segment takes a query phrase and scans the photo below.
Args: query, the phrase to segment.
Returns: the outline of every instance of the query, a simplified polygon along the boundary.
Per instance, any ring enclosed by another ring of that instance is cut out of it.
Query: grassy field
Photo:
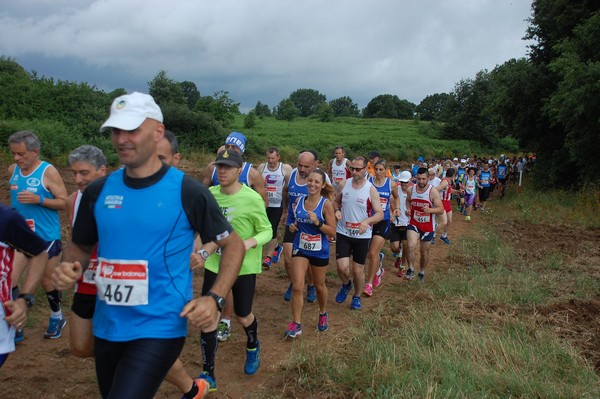
[[[453,243],[448,268],[442,276],[421,286],[412,284],[394,287],[397,299],[381,302],[375,310],[366,315],[362,324],[353,327],[351,333],[339,336],[335,347],[324,347],[315,342],[303,342],[301,350],[295,351],[285,364],[288,382],[311,392],[319,393],[319,397],[394,398],[600,398],[599,360],[598,329],[600,314],[600,266],[598,262],[598,234],[592,233],[600,227],[597,196],[573,194],[566,201],[562,192],[537,193],[526,189],[521,196],[512,191],[503,201],[491,201],[493,212],[485,215],[485,223],[477,223],[471,232]],[[573,237],[565,237],[572,250],[557,248],[555,244],[563,224],[573,229]],[[506,227],[515,223],[529,227],[520,239],[507,237]],[[525,209],[536,207],[536,218],[528,218]],[[531,243],[526,240],[529,234],[534,239]],[[535,256],[540,247],[542,256]]]
[[[266,149],[271,146],[279,147],[284,162],[295,162],[299,149],[310,149],[318,151],[321,159],[332,159],[334,146],[341,145],[345,147],[347,156],[367,155],[370,150],[378,150],[384,159],[396,162],[401,160],[411,162],[419,156],[429,157],[456,156],[479,154],[498,155],[502,152],[517,152],[515,141],[505,140],[500,148],[484,148],[478,143],[464,140],[456,141],[440,140],[440,126],[427,122],[385,119],[338,118],[333,122],[324,122],[311,118],[299,118],[291,122],[277,120],[273,118],[257,119],[257,126],[249,130],[243,127],[243,115],[237,117],[230,128],[244,133],[248,139],[247,156],[262,159]]]

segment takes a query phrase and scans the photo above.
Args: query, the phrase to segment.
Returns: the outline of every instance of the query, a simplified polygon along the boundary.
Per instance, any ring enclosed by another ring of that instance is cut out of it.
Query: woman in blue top
[[[307,176],[307,185],[309,194],[298,199],[295,206],[293,215],[295,219],[288,229],[293,232],[297,231],[292,248],[292,261],[291,276],[293,288],[292,297],[292,305],[293,319],[285,333],[285,337],[294,338],[302,333],[301,324],[301,316],[303,305],[303,295],[305,278],[309,265],[311,270],[317,293],[317,299],[319,307],[318,331],[328,331],[328,314],[326,309],[328,292],[325,283],[325,278],[330,255],[328,236],[335,237],[336,231],[336,222],[333,205],[331,201],[334,190],[332,186],[326,183],[325,173],[319,169],[315,169]]]
[[[376,162],[374,167],[375,175],[369,180],[377,190],[380,196],[381,206],[384,213],[384,218],[379,222],[373,226],[373,231],[369,249],[369,254],[370,264],[364,291],[365,295],[372,296],[374,287],[378,287],[385,271],[383,267],[383,261],[384,255],[381,250],[390,230],[390,215],[399,216],[399,206],[398,187],[393,181],[386,176],[387,168],[387,163],[384,159]]]

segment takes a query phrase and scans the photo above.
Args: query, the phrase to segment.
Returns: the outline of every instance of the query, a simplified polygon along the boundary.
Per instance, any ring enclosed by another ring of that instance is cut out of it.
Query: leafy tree
[[[413,118],[416,105],[406,100],[400,100],[397,95],[385,94],[374,97],[363,111],[363,116],[367,118],[380,118],[403,119],[411,119]]]
[[[417,106],[415,110],[420,120],[427,121],[444,121],[448,116],[448,112],[447,108],[450,95],[446,93],[438,93],[426,96]]]
[[[166,70],[160,70],[156,76],[148,83],[149,94],[154,98],[158,105],[169,103],[184,105],[186,104],[186,98],[181,84],[169,78],[168,78]]]
[[[334,116],[349,116],[356,117],[360,116],[360,112],[357,104],[353,102],[352,98],[345,96],[330,101],[329,105],[333,111]]]
[[[289,98],[300,112],[300,116],[306,117],[312,115],[316,114],[318,108],[320,104],[326,102],[326,96],[322,94],[316,90],[312,89],[298,89],[290,94]]]
[[[475,79],[465,79],[456,84],[448,103],[450,115],[447,123],[444,127],[445,136],[452,139],[465,139],[476,140],[488,145],[493,145],[497,143],[499,138],[497,134],[497,130],[493,122],[489,108],[492,90],[492,86],[490,75],[487,71],[479,71]]]
[[[283,120],[292,121],[300,115],[300,111],[291,99],[287,98],[280,101],[280,103],[275,107],[274,112],[276,119]]]
[[[244,128],[249,129],[251,129],[255,127],[257,122],[256,121],[256,112],[253,110],[248,113],[244,119]]]
[[[224,142],[226,135],[226,131],[220,122],[214,119],[212,115],[204,112],[194,111],[183,105],[170,102],[160,107],[163,113],[165,125],[180,139],[180,144],[189,148],[204,148],[212,151]]]
[[[331,106],[326,103],[321,103],[318,108],[317,111],[317,115],[320,121],[323,122],[330,122],[334,120],[334,112]]]
[[[270,109],[268,105],[264,104],[263,104],[259,101],[258,101],[254,109],[255,114],[260,118],[267,117],[271,116],[272,114]]]
[[[197,88],[196,84],[190,81],[184,81],[179,83],[185,99],[185,101],[189,109],[193,109],[201,96],[199,91]]]
[[[202,96],[198,101],[195,107],[195,110],[211,114],[216,120],[221,122],[226,127],[234,120],[235,115],[239,114],[239,107],[240,103],[236,102],[229,97],[229,92],[225,91],[218,91],[213,94],[213,96]]]

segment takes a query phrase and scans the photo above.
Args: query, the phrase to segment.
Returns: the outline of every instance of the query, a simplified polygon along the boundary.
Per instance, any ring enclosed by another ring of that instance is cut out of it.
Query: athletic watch
[[[222,311],[225,305],[225,298],[221,297],[213,292],[212,291],[208,291],[207,294],[209,296],[215,300],[219,312],[223,312]]]
[[[207,260],[209,258],[210,254],[207,250],[201,249],[196,252],[205,260]]]
[[[17,299],[24,299],[26,303],[28,309],[31,309],[35,303],[36,299],[34,295],[30,294],[23,293],[19,295]]]

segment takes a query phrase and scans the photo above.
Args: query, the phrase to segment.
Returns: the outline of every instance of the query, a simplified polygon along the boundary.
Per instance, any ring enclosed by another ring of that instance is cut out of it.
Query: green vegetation
[[[600,396],[600,377],[581,355],[584,339],[575,331],[586,326],[572,327],[568,324],[559,336],[553,319],[540,319],[539,313],[558,304],[572,304],[574,300],[595,302],[600,294],[600,282],[597,278],[598,266],[578,266],[573,254],[558,250],[538,259],[522,256],[517,241],[506,239],[506,224],[521,223],[520,203],[537,203],[542,210],[536,220],[526,224],[529,229],[542,229],[559,222],[575,229],[597,228],[599,220],[587,221],[580,217],[590,209],[576,209],[589,202],[589,192],[571,193],[569,201],[562,192],[548,192],[543,197],[529,190],[520,195],[512,191],[502,200],[493,201],[493,212],[482,216],[487,223],[474,224],[472,234],[453,242],[450,269],[423,284],[394,285],[398,300],[382,302],[368,313],[361,314],[361,323],[350,326],[323,340],[301,341],[279,365],[285,371],[286,388],[279,398],[292,391],[295,396],[338,398],[354,397],[359,398],[437,397],[450,398],[595,398]],[[575,272],[566,274],[565,268]]]
[[[517,150],[516,141],[505,140],[506,145],[500,148],[487,148],[475,141],[461,140],[450,141],[439,138],[439,127],[436,123],[390,119],[367,119],[348,117],[340,117],[329,123],[324,123],[315,118],[298,118],[291,122],[270,118],[256,118],[254,128],[244,128],[245,117],[241,115],[236,117],[231,126],[232,130],[242,131],[248,137],[247,156],[255,160],[263,160],[266,149],[271,146],[277,146],[281,152],[283,161],[295,164],[299,150],[304,149],[316,150],[322,160],[332,159],[334,146],[341,145],[345,147],[347,156],[367,155],[369,151],[376,149],[381,153],[382,157],[394,162],[403,161],[412,162],[420,155],[427,157],[460,156],[464,154],[493,155],[503,151],[509,153]]]

